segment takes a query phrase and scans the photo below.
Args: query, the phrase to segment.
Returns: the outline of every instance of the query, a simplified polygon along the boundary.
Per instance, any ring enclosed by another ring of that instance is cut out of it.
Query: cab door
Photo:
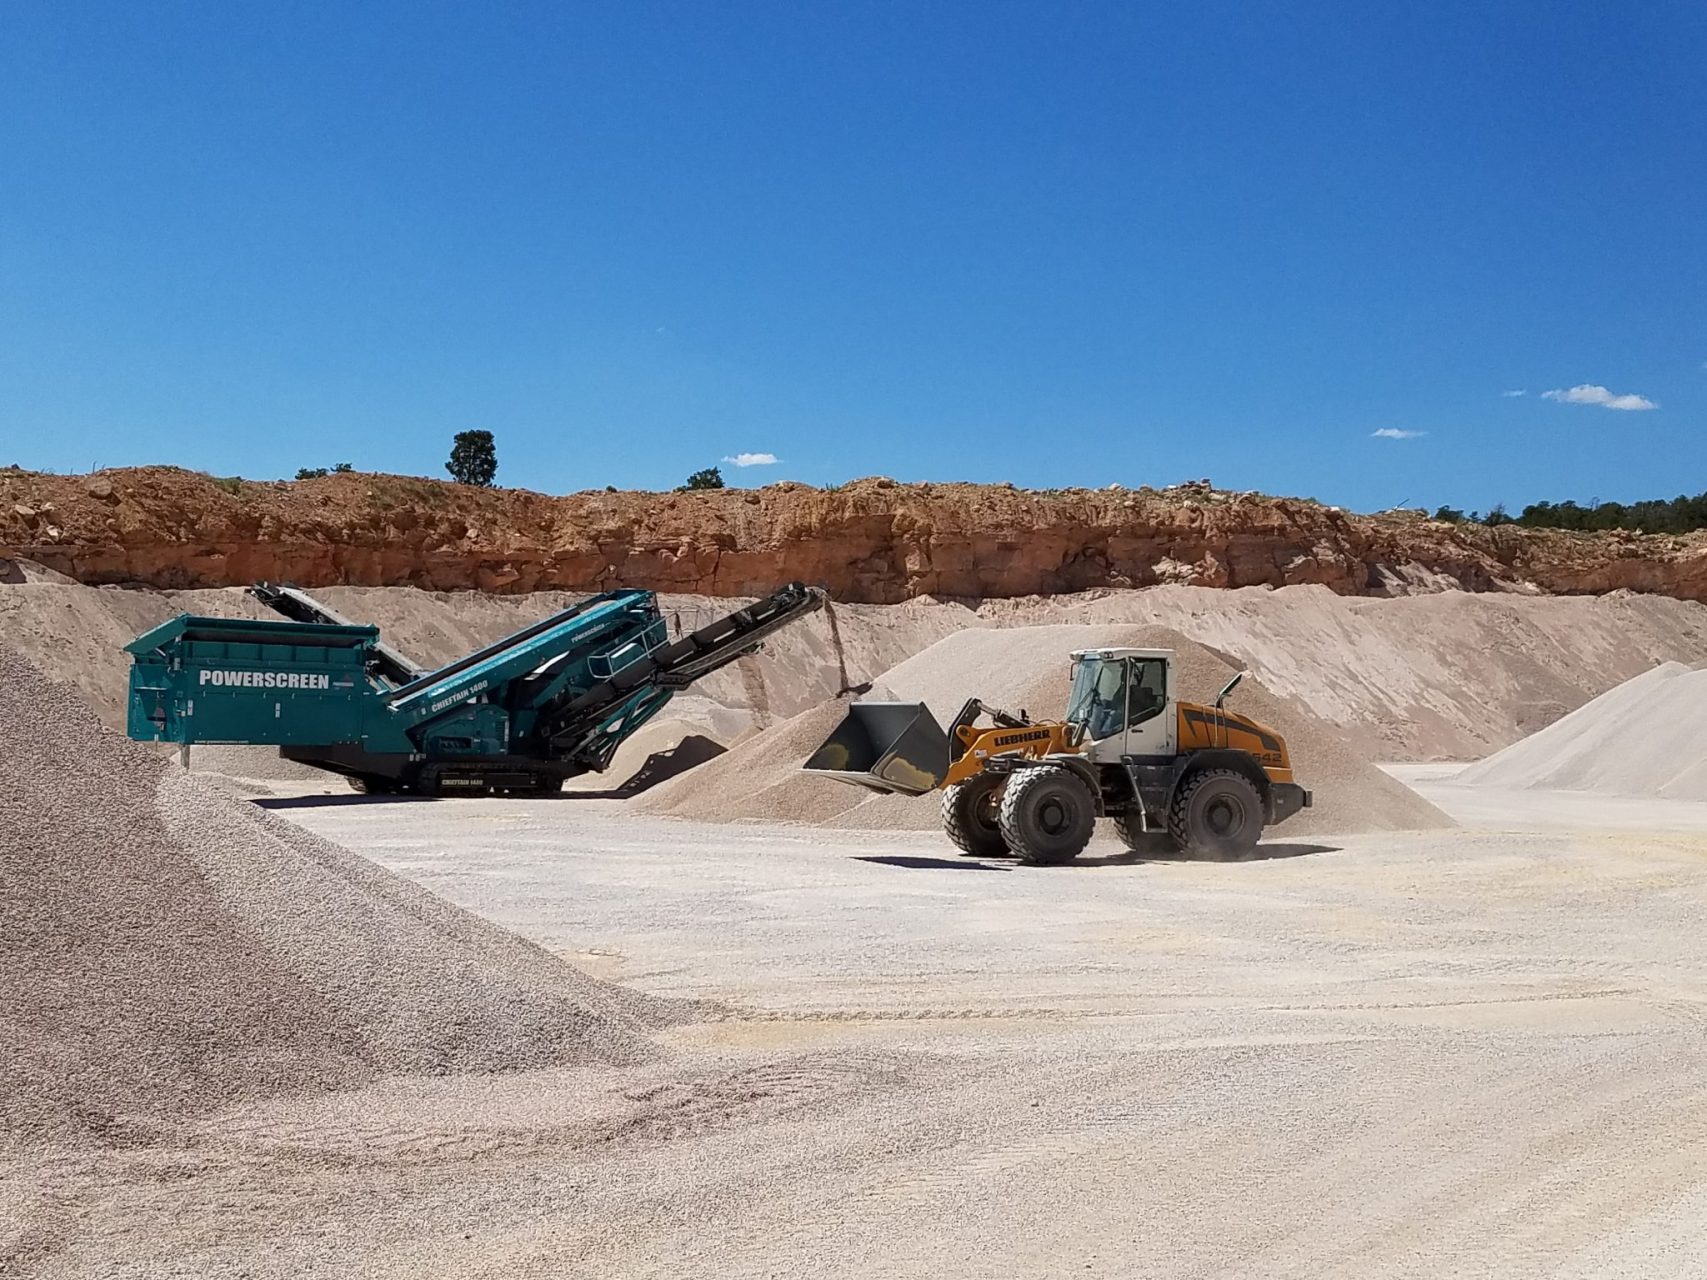
[[[1168,660],[1160,657],[1134,657],[1126,659],[1128,670],[1126,680],[1126,724],[1123,755],[1144,758],[1173,758],[1177,753],[1177,717],[1173,712],[1172,670]]]

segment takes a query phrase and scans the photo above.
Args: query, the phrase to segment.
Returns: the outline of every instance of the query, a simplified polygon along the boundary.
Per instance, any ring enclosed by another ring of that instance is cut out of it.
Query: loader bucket
[[[915,795],[926,793],[941,783],[949,764],[949,745],[946,733],[923,703],[859,702],[851,704],[843,722],[803,765],[804,770],[878,791]]]

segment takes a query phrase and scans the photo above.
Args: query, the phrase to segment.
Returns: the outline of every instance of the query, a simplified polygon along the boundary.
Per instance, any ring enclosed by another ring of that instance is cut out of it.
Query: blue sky
[[[0,462],[63,470],[158,461],[260,478],[347,459],[360,468],[440,475],[453,432],[479,426],[497,433],[502,482],[543,490],[673,486],[692,470],[744,453],[776,455],[775,466],[723,467],[733,482],[961,479],[1043,486],[1168,483],[1191,477],[1367,507],[1662,496],[1707,485],[1707,8],[1696,3],[1176,4],[100,4],[11,0],[0,8]]]

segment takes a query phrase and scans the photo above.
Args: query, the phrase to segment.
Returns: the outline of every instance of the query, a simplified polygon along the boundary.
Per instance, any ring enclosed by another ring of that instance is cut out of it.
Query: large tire
[[[1020,767],[1011,777],[1003,795],[1000,812],[1000,829],[1006,845],[1023,861],[1035,865],[1060,865],[1074,860],[1089,843],[1096,821],[1096,800],[1089,787],[1076,772],[1061,766]]]
[[[1188,778],[1177,791],[1169,813],[1169,831],[1182,850],[1191,856],[1215,860],[1234,860],[1250,856],[1263,833],[1263,804],[1255,786],[1242,774],[1226,769],[1209,769]]]
[[[1129,851],[1149,856],[1178,855],[1181,846],[1169,830],[1152,827],[1146,831],[1140,829],[1139,815],[1136,811],[1131,810],[1115,815],[1113,823],[1116,832]]]
[[[1009,852],[1000,827],[1000,793],[1007,780],[1004,775],[982,772],[945,790],[942,797],[941,810],[944,829],[949,839],[965,854],[975,857],[1003,857]]]

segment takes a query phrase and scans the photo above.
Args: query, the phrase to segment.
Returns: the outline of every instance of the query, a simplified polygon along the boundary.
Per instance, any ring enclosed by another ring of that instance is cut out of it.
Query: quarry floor
[[[311,794],[269,801],[270,807],[605,976],[649,991],[716,1002],[704,1019],[666,1033],[667,1061],[644,1069],[394,1081],[352,1094],[231,1109],[173,1138],[86,1156],[70,1150],[6,1168],[0,1208],[30,1206],[16,1261],[40,1275],[659,1276],[1650,1276],[1699,1274],[1707,1214],[1707,804],[1654,815],[1637,802],[1596,823],[1542,797],[1454,796],[1448,768],[1411,766],[1414,784],[1470,825],[1458,831],[1288,841],[1282,826],[1260,860],[1224,865],[1136,860],[1109,843],[1068,869],[962,859],[939,837],[638,820],[608,800],[398,802]]]

